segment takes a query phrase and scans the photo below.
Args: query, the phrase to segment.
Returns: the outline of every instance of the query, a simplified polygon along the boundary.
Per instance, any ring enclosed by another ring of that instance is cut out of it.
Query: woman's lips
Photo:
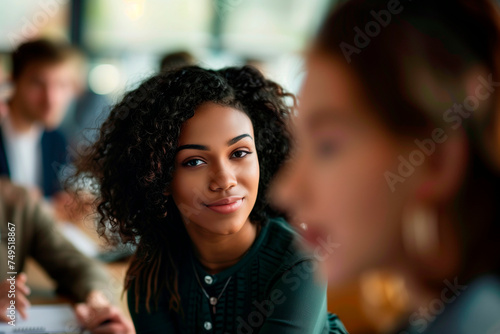
[[[232,213],[236,211],[241,207],[243,199],[242,197],[238,197],[240,198],[235,198],[225,199],[206,205],[206,207],[218,213],[224,214],[228,214]]]
[[[318,245],[320,244],[320,240],[325,239],[326,235],[315,229],[308,226],[305,230],[301,229],[300,233],[308,244],[313,247]]]

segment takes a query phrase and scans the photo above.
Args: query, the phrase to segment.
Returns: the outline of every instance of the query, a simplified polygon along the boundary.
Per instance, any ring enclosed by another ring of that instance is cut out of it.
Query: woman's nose
[[[222,191],[227,190],[237,185],[237,181],[235,171],[231,167],[227,166],[222,166],[213,172],[210,178],[210,182],[209,187],[211,191]]]

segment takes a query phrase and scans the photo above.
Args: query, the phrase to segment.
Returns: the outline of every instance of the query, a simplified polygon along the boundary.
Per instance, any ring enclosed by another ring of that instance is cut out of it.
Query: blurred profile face
[[[398,162],[397,158],[402,147],[377,121],[371,105],[364,95],[359,82],[345,63],[330,56],[315,54],[309,58],[306,78],[302,90],[298,115],[296,122],[296,133],[298,145],[292,161],[279,175],[273,193],[277,205],[288,210],[295,222],[307,224],[307,228],[303,233],[332,283],[343,283],[366,269],[396,261],[402,250],[399,223],[400,213],[410,179],[393,194],[384,177],[384,172],[394,170]],[[327,246],[333,243],[339,244],[332,249]]]
[[[49,129],[56,128],[62,120],[70,102],[74,96],[75,92],[75,71],[71,62],[65,62],[56,64],[42,63],[34,63],[27,66],[17,79],[15,83],[15,88],[14,97],[18,102],[21,112],[25,118],[33,122],[39,122]]]
[[[183,124],[178,144],[178,152],[175,159],[175,169],[171,186],[171,193],[175,203],[181,213],[184,222],[188,230],[193,229],[211,234],[226,235],[238,232],[245,224],[249,223],[249,215],[256,201],[259,182],[259,163],[255,146],[253,126],[249,117],[243,112],[232,108],[211,103],[206,103],[198,107],[193,117]]]

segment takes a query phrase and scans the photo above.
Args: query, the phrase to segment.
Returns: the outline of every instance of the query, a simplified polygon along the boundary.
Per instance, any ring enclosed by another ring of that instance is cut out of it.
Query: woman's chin
[[[230,235],[238,233],[242,228],[243,228],[244,224],[237,222],[217,222],[216,224],[206,227],[206,230],[214,234],[221,235]]]

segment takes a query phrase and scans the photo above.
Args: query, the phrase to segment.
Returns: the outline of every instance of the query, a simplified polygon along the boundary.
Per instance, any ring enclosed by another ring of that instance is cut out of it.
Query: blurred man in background
[[[30,188],[34,193],[38,192],[46,197],[55,197],[62,190],[58,175],[67,158],[66,141],[63,135],[56,130],[77,90],[78,82],[78,63],[80,59],[78,52],[66,45],[58,44],[45,40],[37,40],[22,44],[12,54],[12,77],[14,88],[10,99],[7,104],[8,108],[0,127],[0,175],[6,175],[14,182]]]
[[[3,116],[5,116],[7,112],[7,107],[6,102],[10,92],[9,86],[6,79],[6,76],[3,69],[1,65],[1,61],[2,59],[0,57],[0,121],[2,120]]]

